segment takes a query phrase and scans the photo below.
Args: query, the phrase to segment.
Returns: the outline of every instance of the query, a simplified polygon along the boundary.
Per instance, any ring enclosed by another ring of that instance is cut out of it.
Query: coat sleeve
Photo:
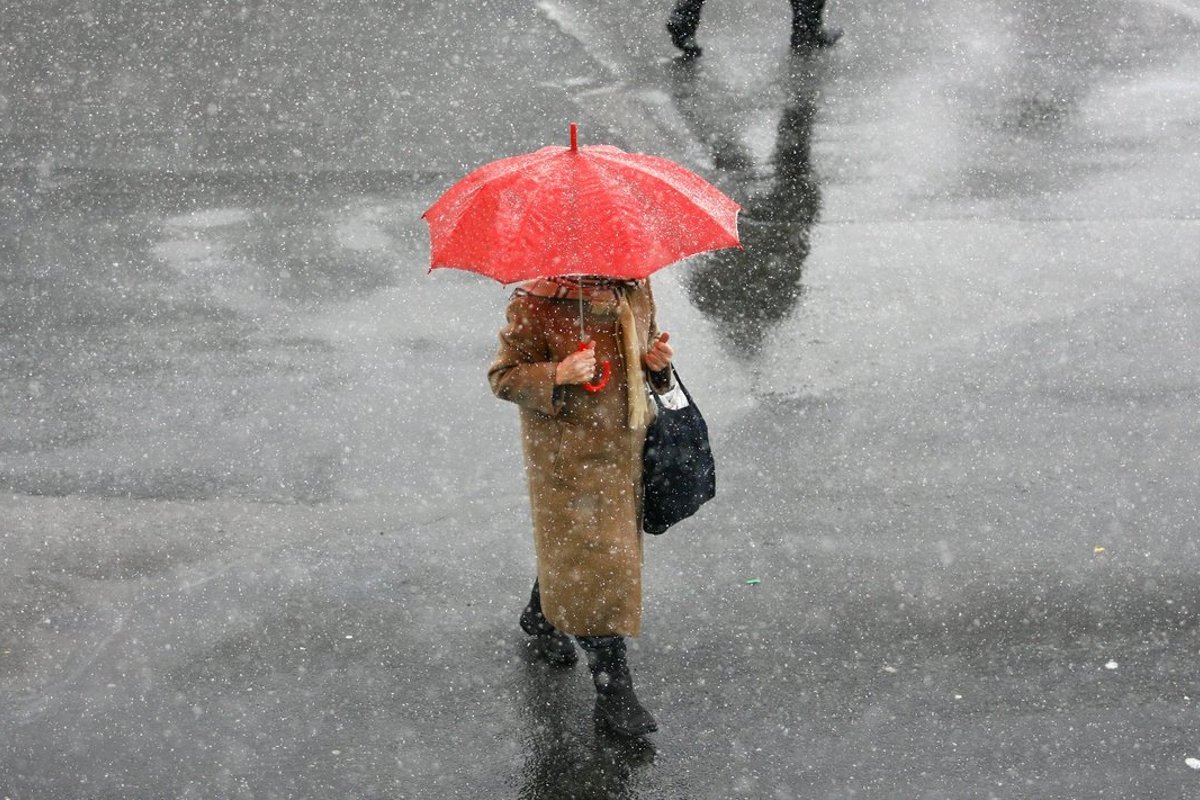
[[[651,371],[642,366],[654,391],[660,395],[672,389],[674,383],[673,374],[670,367],[658,372]],[[649,279],[647,279],[645,288],[649,300],[650,320],[647,342],[652,343],[659,337],[659,331],[656,316],[656,307]]]
[[[544,330],[527,299],[518,295],[510,301],[507,311],[507,325],[500,331],[498,352],[488,371],[488,379],[493,392],[497,397],[553,417],[564,406],[563,393],[554,380],[557,363],[553,360]]]

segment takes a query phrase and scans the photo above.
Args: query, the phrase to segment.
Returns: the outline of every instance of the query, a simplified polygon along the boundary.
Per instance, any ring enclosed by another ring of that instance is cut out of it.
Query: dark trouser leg
[[[790,0],[793,14],[791,42],[793,48],[831,46],[841,35],[841,30],[836,28],[826,28],[823,23],[823,12],[826,0]]]
[[[700,20],[704,0],[676,0],[666,26],[674,45],[687,56],[697,56],[701,55],[701,49],[696,42],[695,36]]]
[[[791,0],[793,16],[793,29],[800,28],[810,32],[819,31],[822,25],[822,17],[825,0]]]
[[[557,630],[543,615],[541,603],[539,583],[536,578],[531,591],[530,599],[523,611],[519,621],[520,627],[528,634],[534,637],[534,647],[547,662],[557,666],[570,666],[577,662],[577,654],[570,637]]]
[[[595,711],[597,718],[619,733],[629,736],[641,736],[657,730],[657,724],[652,715],[640,704],[633,687],[631,675],[626,658],[626,646],[624,638],[619,636],[603,636],[599,637],[577,637],[581,647],[585,650],[597,693]]]

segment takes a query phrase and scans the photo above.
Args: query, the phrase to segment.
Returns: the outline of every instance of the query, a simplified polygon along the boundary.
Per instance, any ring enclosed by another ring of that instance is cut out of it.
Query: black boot
[[[793,14],[791,38],[790,44],[793,49],[801,49],[831,46],[841,38],[843,31],[839,28],[824,27],[822,18],[825,0],[791,0]]]
[[[700,56],[702,52],[696,41],[695,36],[700,20],[701,11],[704,0],[678,0],[668,18],[666,28],[674,45],[680,50],[685,58],[692,58]]]
[[[519,621],[520,627],[533,638],[533,647],[544,660],[555,666],[571,666],[577,662],[577,653],[570,637],[557,630],[543,615],[541,606],[539,585],[536,578],[531,593],[530,601],[524,609]]]
[[[580,637],[580,643],[585,649],[597,694],[595,708],[596,719],[606,724],[616,732],[626,736],[642,736],[657,730],[657,724],[652,715],[640,703],[633,688],[631,676],[626,659],[626,646],[624,638],[617,636]]]

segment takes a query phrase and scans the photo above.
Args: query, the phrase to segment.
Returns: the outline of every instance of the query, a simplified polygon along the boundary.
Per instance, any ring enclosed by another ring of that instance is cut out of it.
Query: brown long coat
[[[494,394],[519,406],[543,614],[560,631],[578,635],[636,635],[640,632],[642,548],[640,487],[645,426],[631,430],[627,423],[627,366],[622,355],[621,334],[614,310],[584,302],[586,332],[595,340],[597,361],[611,360],[612,373],[609,385],[594,394],[577,385],[554,386],[555,364],[579,349],[579,299],[560,299],[515,293],[507,307],[507,325],[500,333],[499,351],[487,374]],[[648,282],[625,292],[636,322],[640,352],[644,353],[657,334],[653,296]],[[643,382],[644,366],[633,364],[634,380]]]

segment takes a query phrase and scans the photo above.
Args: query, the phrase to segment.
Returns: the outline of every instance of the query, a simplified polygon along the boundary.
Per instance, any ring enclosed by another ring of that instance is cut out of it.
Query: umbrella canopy
[[[629,152],[607,145],[577,146],[576,126],[571,124],[571,146],[548,146],[529,154],[504,158],[479,168],[455,184],[422,215],[430,227],[432,249],[431,268],[447,267],[477,272],[505,283],[562,275],[587,274],[636,280],[689,255],[740,245],[737,230],[738,204],[700,177],[668,159]]]

